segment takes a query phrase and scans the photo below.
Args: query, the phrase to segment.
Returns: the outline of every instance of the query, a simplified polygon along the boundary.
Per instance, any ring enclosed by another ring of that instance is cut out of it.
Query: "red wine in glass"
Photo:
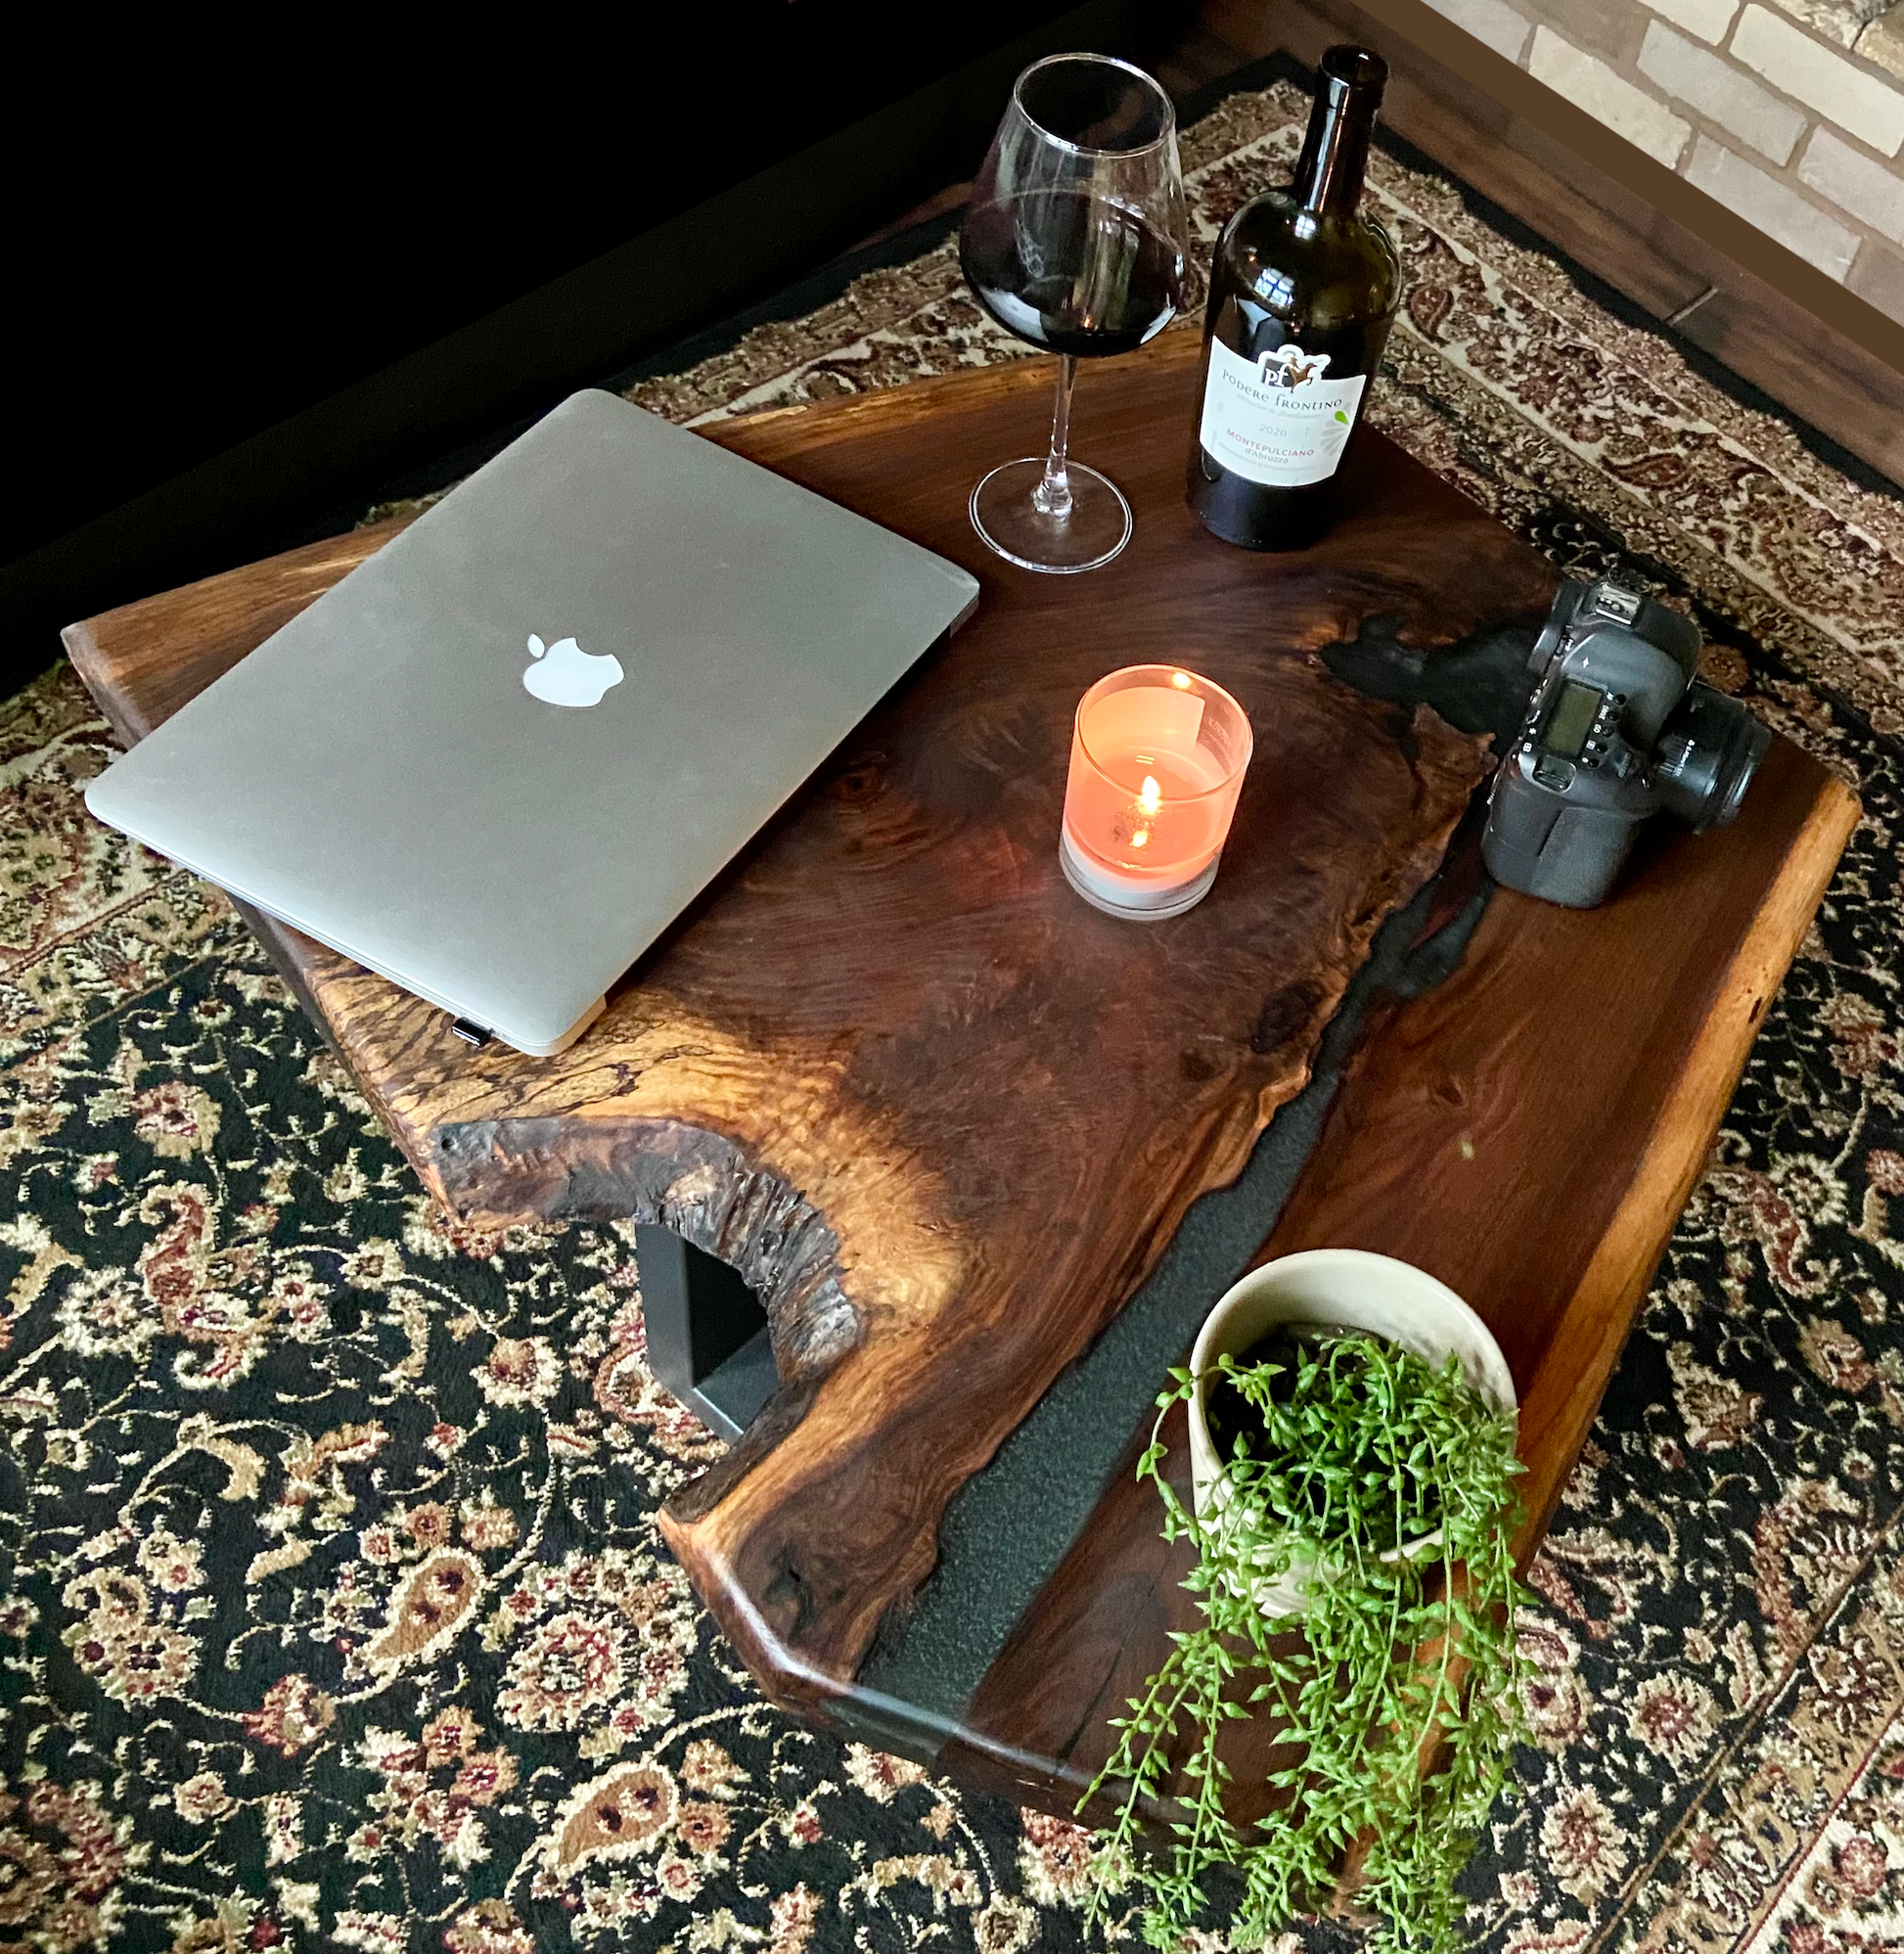
[[[1177,243],[1143,216],[1078,189],[1035,193],[975,209],[968,215],[961,238],[961,268],[981,305],[1013,335],[1054,352],[1078,357],[1111,356],[1134,350],[1161,330],[1181,308],[1184,295],[1184,256]]]

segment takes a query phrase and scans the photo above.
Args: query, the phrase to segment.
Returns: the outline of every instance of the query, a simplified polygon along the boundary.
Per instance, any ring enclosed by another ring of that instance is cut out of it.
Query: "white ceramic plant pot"
[[[1447,1286],[1411,1264],[1361,1250],[1330,1249],[1298,1252],[1264,1264],[1248,1273],[1227,1292],[1206,1318],[1194,1348],[1191,1367],[1199,1382],[1189,1411],[1195,1501],[1200,1517],[1221,1510],[1230,1487],[1205,1419],[1206,1377],[1222,1355],[1240,1355],[1280,1323],[1329,1324],[1379,1336],[1440,1367],[1453,1352],[1470,1384],[1495,1410],[1514,1414],[1519,1408],[1513,1378],[1497,1342],[1477,1314]],[[1257,1583],[1256,1599],[1266,1614],[1296,1614],[1305,1611],[1302,1569]],[[1440,1546],[1438,1530],[1398,1550],[1418,1555]]]

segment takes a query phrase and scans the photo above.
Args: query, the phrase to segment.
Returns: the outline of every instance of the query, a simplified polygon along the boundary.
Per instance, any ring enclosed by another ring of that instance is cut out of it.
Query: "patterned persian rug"
[[[479,1233],[434,1212],[369,1112],[217,895],[90,824],[78,797],[111,743],[64,666],[0,710],[0,1949],[428,1949],[1051,1950],[1084,1945],[1081,1837],[809,1730],[762,1706],[657,1539],[653,1512],[715,1448],[647,1374],[632,1242],[611,1226]],[[1574,572],[1632,560],[1705,628],[1708,675],[1858,787],[1866,818],[1764,1031],[1533,1576],[1542,1604],[1523,1620],[1535,1739],[1468,1876],[1473,1945],[1509,1954],[1904,1947],[1904,1040],[1899,1031],[1901,514],[1585,294],[1562,264],[1493,225],[1442,178],[1379,156],[1373,189],[1408,264],[1408,300],[1373,412],[1387,432]],[[635,395],[687,423],[1019,355],[964,297],[947,246]],[[1293,159],[1305,101],[1283,83],[1228,102],[1187,139],[1201,236]],[[1297,1926],[1279,1949],[1345,1944],[1345,1929]],[[1135,1944],[1129,1911],[1113,1906],[1110,1943]]]

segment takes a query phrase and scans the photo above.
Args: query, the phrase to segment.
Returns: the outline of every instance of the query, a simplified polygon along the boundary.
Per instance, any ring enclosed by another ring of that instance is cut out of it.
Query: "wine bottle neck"
[[[1330,48],[1319,67],[1314,105],[1292,188],[1299,207],[1329,216],[1346,217],[1354,212],[1361,194],[1370,139],[1386,78],[1385,63],[1369,51],[1353,47]]]

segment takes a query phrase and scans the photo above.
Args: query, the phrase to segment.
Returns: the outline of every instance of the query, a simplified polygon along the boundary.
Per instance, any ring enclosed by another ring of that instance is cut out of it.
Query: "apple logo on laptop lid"
[[[614,655],[596,656],[583,652],[574,637],[566,637],[546,647],[539,634],[529,634],[526,647],[535,661],[523,670],[522,685],[532,696],[546,703],[574,708],[597,705],[609,688],[621,682],[625,673]]]

